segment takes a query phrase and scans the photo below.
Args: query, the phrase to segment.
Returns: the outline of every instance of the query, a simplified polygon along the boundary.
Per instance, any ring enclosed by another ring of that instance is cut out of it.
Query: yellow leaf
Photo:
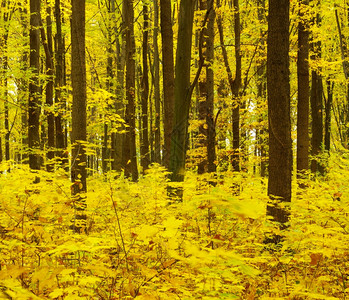
[[[50,298],[57,298],[61,296],[63,296],[64,292],[64,290],[60,288],[58,288],[56,289],[52,292],[49,294]]]

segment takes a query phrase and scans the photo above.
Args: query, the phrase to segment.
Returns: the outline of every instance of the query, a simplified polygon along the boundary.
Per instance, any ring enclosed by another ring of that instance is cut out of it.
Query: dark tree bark
[[[204,123],[199,126],[199,137],[200,145],[204,150],[203,152],[204,156],[201,160],[198,166],[198,173],[202,174],[205,172],[216,172],[216,167],[215,162],[216,158],[215,143],[215,128],[213,116],[214,100],[214,73],[212,68],[214,56],[214,29],[215,13],[212,0],[208,0],[201,3],[201,9],[206,9],[207,24],[200,33],[200,40],[199,51],[203,57],[206,74],[205,78],[199,79],[199,89],[200,93],[199,110],[199,119]]]
[[[184,180],[188,129],[189,113],[192,92],[190,82],[190,67],[191,59],[192,37],[193,22],[194,14],[195,1],[189,0],[182,0],[180,4],[177,47],[175,74],[175,101],[174,116],[173,131],[171,137],[171,143],[170,164],[169,171],[171,172],[170,179],[175,182],[180,182]]]
[[[115,101],[114,108],[117,114],[123,119],[125,118],[125,111],[123,103],[124,95],[124,85],[125,63],[126,55],[125,40],[124,23],[121,23],[119,27],[114,23],[115,28],[114,28],[116,48],[116,96]],[[116,132],[112,132],[111,137],[111,148],[112,170],[119,172],[121,172],[123,167],[123,152],[124,134]],[[115,0],[111,0],[111,10],[114,14],[116,10]],[[121,127],[124,131],[124,127],[122,123]]]
[[[240,106],[240,102],[241,72],[241,64],[240,41],[240,37],[241,33],[240,26],[239,0],[234,0],[234,8],[235,14],[234,23],[235,45],[235,78],[233,78],[232,72],[229,64],[227,51],[224,42],[223,24],[222,19],[222,15],[217,15],[217,23],[219,34],[220,41],[224,63],[226,69],[228,80],[231,90],[233,97],[232,119],[233,145],[232,165],[234,171],[240,171]],[[220,2],[221,1],[217,0],[217,6],[220,7]]]
[[[206,101],[207,107],[206,117],[207,131],[207,170],[209,173],[216,172],[216,132],[214,118],[214,73],[213,69],[214,53],[214,37],[215,33],[214,28],[215,18],[214,1],[211,2],[211,7],[209,11],[207,29],[207,34],[208,34],[206,46],[207,64],[206,69],[207,91],[207,97]]]
[[[52,30],[51,9],[48,4],[47,9],[47,15],[46,19],[47,31],[47,37],[46,37],[43,25],[40,29],[41,31],[41,36],[42,42],[44,46],[45,55],[46,73],[48,80],[46,84],[46,103],[47,107],[52,108],[53,104],[53,99],[54,81],[53,77],[54,73],[54,68],[52,56],[53,55],[52,36]],[[52,172],[54,168],[54,164],[50,160],[54,159],[55,153],[54,149],[55,145],[55,124],[54,122],[55,118],[53,112],[49,111],[47,114],[47,148],[48,146],[47,159],[49,160],[46,166],[47,171]]]
[[[308,22],[304,16],[303,11],[309,4],[309,0],[299,0],[300,8],[298,30],[298,48],[297,71],[298,93],[297,116],[297,171],[299,175],[309,169],[309,91],[310,87],[309,82],[309,26]]]
[[[126,124],[128,125],[125,142],[124,141],[123,159],[125,171],[125,175],[132,178],[133,182],[138,180],[138,171],[136,151],[136,142],[135,119],[135,50],[134,27],[134,15],[133,0],[124,0],[124,17],[126,36],[126,99],[127,101],[125,117]]]
[[[341,24],[339,16],[337,7],[335,5],[335,13],[339,39],[340,45],[342,64],[343,72],[346,80],[348,81],[349,75],[348,47],[347,40],[343,34],[341,27],[344,24]],[[348,112],[349,104],[349,83],[347,83],[346,103],[345,106],[346,107],[337,122],[339,126],[339,134],[341,138],[342,145],[346,148],[348,148],[349,130],[346,124],[348,124],[349,120],[349,110]],[[349,22],[349,13],[347,19],[347,25]],[[349,10],[347,7],[347,12]]]
[[[292,156],[291,124],[290,119],[290,93],[289,70],[289,0],[269,0],[269,4],[267,50],[267,79],[268,101],[269,127],[269,171],[268,194],[271,200],[275,200],[276,203],[270,203],[267,207],[267,215],[270,216],[284,228],[289,218],[289,210],[280,206],[278,202],[291,202]],[[275,237],[274,242],[278,242],[279,238]]]
[[[207,84],[207,79],[206,74],[201,74],[198,80],[198,83],[196,88],[197,92],[197,101],[198,119],[200,122],[199,131],[199,135],[195,138],[193,140],[197,139],[197,143],[193,143],[195,148],[197,148],[198,153],[195,158],[197,162],[197,170],[198,174],[204,174],[207,168],[207,126],[206,122],[207,100],[207,95],[208,91]],[[198,65],[199,69],[201,63],[203,67],[206,62],[207,28],[206,24],[206,20],[204,20],[205,24],[203,24],[197,29],[195,41],[197,45],[199,54],[199,62],[195,61],[200,65]],[[207,11],[207,7],[208,5],[207,1],[199,1],[199,5],[198,9]]]
[[[40,58],[40,0],[30,0],[30,67],[32,71],[31,79],[29,83],[29,91],[28,114],[28,135],[29,157],[29,165],[31,169],[36,170],[40,169],[40,156],[38,152],[40,145],[40,137],[39,132],[40,128],[39,124],[40,110],[40,93],[39,80]]]
[[[240,35],[241,37],[240,21],[239,0],[233,0],[235,16],[234,21],[235,49],[235,75],[234,84],[232,87],[232,91],[234,99],[232,114],[232,120],[233,128],[232,126],[233,138],[233,150],[232,165],[234,171],[240,171],[240,110],[241,102],[240,98],[241,76],[241,64]]]
[[[8,54],[7,56],[8,48],[8,44],[9,28],[7,23],[9,22],[9,13],[5,13],[4,17],[5,29],[5,33],[2,35],[0,45],[4,51],[2,59],[1,57],[2,63],[2,82],[3,88],[4,110],[4,118],[5,140],[5,160],[8,161],[10,160],[10,137],[9,114],[9,106],[8,99],[9,101],[8,88],[8,75],[7,73],[9,68],[8,61]]]
[[[141,83],[141,101],[142,115],[141,119],[142,125],[141,129],[140,142],[141,164],[143,172],[147,169],[150,163],[150,149],[149,145],[148,122],[148,107],[149,89],[148,66],[148,33],[149,27],[148,4],[144,2],[143,7],[143,19],[144,17],[142,52],[142,63],[143,69]]]
[[[328,153],[328,155],[330,151],[331,139],[331,114],[333,99],[333,92],[335,83],[328,79],[326,82],[327,88],[327,99],[325,103],[325,127],[324,148]]]
[[[83,213],[86,206],[85,194],[87,190],[87,186],[86,181],[87,177],[86,166],[86,143],[87,139],[86,126],[86,75],[85,42],[85,0],[72,0],[71,38],[72,54],[72,86],[73,92],[72,115],[72,130],[71,134],[72,152],[71,172],[72,188],[72,194],[74,198],[75,209],[76,213],[73,226],[73,230],[80,232],[86,228],[86,215]]]
[[[114,31],[114,26],[113,22],[114,20],[113,15],[115,12],[115,5],[109,0],[108,7],[108,20],[107,41],[108,45],[107,46],[107,52],[106,73],[107,77],[106,82],[106,88],[110,94],[114,94],[113,85],[113,77],[114,79],[113,64],[114,51],[113,47]],[[112,137],[109,133],[109,125],[113,126],[113,122],[108,122],[110,121],[105,120],[104,127],[104,132],[102,150],[102,170],[104,174],[109,170],[111,165],[110,162],[111,154],[111,150],[108,146],[109,139],[111,139],[111,146],[112,144]],[[111,110],[111,106],[108,104],[108,110]]]
[[[160,0],[161,15],[160,13],[161,24],[162,50],[163,76],[163,82],[164,104],[164,147],[163,162],[165,167],[169,168],[170,162],[171,137],[173,128],[174,110],[174,101],[175,97],[174,86],[174,74],[173,33],[172,25],[171,8],[171,0]]]
[[[154,23],[153,36],[154,58],[154,93],[155,115],[155,127],[154,132],[155,130],[154,147],[154,162],[161,163],[161,127],[160,129],[161,124],[161,120],[160,93],[160,63],[158,43],[159,21],[159,6],[157,0],[153,0],[154,14]],[[173,57],[172,60],[173,62]]]
[[[311,169],[312,173],[318,173],[323,174],[324,171],[323,166],[319,160],[320,159],[319,155],[320,155],[322,151],[323,139],[323,103],[322,96],[323,92],[322,77],[316,70],[312,70],[312,81],[310,102],[311,102],[312,127],[311,150],[312,159],[311,160]]]
[[[3,88],[3,92],[2,96],[4,101],[4,118],[5,140],[5,160],[8,161],[10,160],[10,137],[9,114],[9,106],[8,99],[9,101],[8,86],[8,74],[7,74],[9,67],[8,48],[9,26],[9,22],[11,18],[12,13],[6,1],[2,1],[1,7],[4,11],[2,20],[3,22],[3,32],[0,38],[0,46],[3,51],[2,52],[1,63],[0,67],[2,68],[1,73],[1,84]],[[0,145],[1,148],[1,142]]]
[[[311,127],[312,131],[311,144],[311,153],[312,157],[311,162],[311,172],[323,174],[324,170],[324,167],[320,160],[319,156],[322,152],[323,140],[323,90],[322,77],[319,70],[314,69],[312,72],[311,91],[310,97],[312,122]],[[321,41],[311,43],[313,54],[311,58],[314,60],[321,58]],[[320,17],[321,16],[317,15],[314,21],[320,26]]]
[[[260,127],[257,131],[257,141],[259,150],[260,160],[260,175],[264,178],[267,174],[268,156],[267,149],[268,140],[267,137],[267,129],[264,125],[264,118],[263,114],[259,117]],[[258,79],[257,90],[257,94],[258,100],[257,105],[260,111],[264,108],[264,101],[267,97],[266,76],[266,65],[262,60],[257,66],[257,73]],[[265,0],[257,0],[258,12],[258,19],[261,25],[266,21],[266,15]],[[260,33],[261,37],[261,49],[265,49],[265,42],[264,33],[261,29]]]
[[[64,85],[64,42],[62,32],[62,22],[61,7],[60,0],[55,0],[55,12],[54,10],[56,27],[55,42],[55,104],[58,108],[58,111],[55,117],[55,144],[57,149],[56,154],[57,157],[61,158],[61,163],[65,164],[67,162],[65,158],[64,150],[67,145],[65,141],[65,137],[63,120],[62,115],[65,108],[65,104],[62,95],[62,89]]]
[[[21,154],[21,164],[28,163],[28,152],[24,151],[28,145],[28,94],[28,79],[24,78],[19,79],[18,94],[18,98],[21,104],[21,131],[22,137],[21,141],[22,145]],[[28,37],[29,31],[29,19],[27,18],[28,12],[26,6],[28,5],[23,5],[24,7],[19,8],[20,12],[20,20],[22,28],[23,36],[24,39],[29,41]],[[29,53],[26,49],[25,47],[21,55],[21,69],[23,73],[27,72],[28,68],[28,59]],[[27,42],[25,46],[28,45]]]

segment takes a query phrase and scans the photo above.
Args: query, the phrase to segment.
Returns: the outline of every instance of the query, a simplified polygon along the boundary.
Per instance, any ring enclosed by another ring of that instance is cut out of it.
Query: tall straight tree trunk
[[[143,32],[142,55],[142,60],[143,70],[141,82],[141,101],[142,115],[141,119],[142,125],[141,129],[140,142],[141,164],[143,172],[147,169],[150,163],[150,150],[149,143],[148,120],[148,107],[149,89],[148,66],[148,37],[149,23],[148,8],[148,4],[144,2],[143,5],[143,15],[144,21]]]
[[[125,175],[132,178],[133,182],[138,180],[138,171],[136,151],[135,109],[135,49],[134,26],[134,15],[133,0],[124,0],[124,17],[126,36],[126,98],[127,102],[126,106],[125,121],[128,126],[123,151],[123,159],[125,171]]]
[[[214,26],[215,18],[214,1],[209,1],[210,3],[208,19],[207,30],[206,53],[207,64],[206,69],[207,92],[206,105],[207,109],[206,113],[207,135],[207,170],[209,173],[216,172],[216,133],[214,121],[214,73],[213,69],[214,57],[214,34],[215,36]]]
[[[216,167],[215,163],[216,158],[215,151],[215,127],[213,117],[214,93],[214,75],[212,67],[214,56],[214,21],[215,19],[214,2],[210,0],[201,3],[201,9],[206,9],[207,26],[203,28],[200,34],[200,43],[202,41],[199,46],[199,51],[201,51],[203,56],[206,74],[205,78],[199,80],[200,99],[199,104],[199,119],[204,123],[199,126],[199,136],[200,146],[205,149],[203,152],[204,156],[201,160],[198,166],[198,173],[202,174],[205,172],[216,172]]]
[[[114,108],[117,114],[123,119],[125,118],[125,111],[123,103],[124,95],[124,89],[125,59],[126,57],[124,23],[120,24],[120,28],[119,30],[115,20],[114,20],[114,29],[116,49],[115,57],[116,63],[116,95],[115,99]],[[124,134],[116,132],[112,132],[111,137],[111,148],[112,170],[119,172],[121,172],[123,167],[123,159],[123,152]],[[111,0],[111,11],[114,15],[116,10],[116,5],[115,0]]]
[[[194,147],[198,147],[199,152],[196,156],[196,160],[198,161],[197,170],[198,174],[204,174],[207,168],[207,126],[206,121],[207,99],[207,79],[206,74],[201,74],[198,80],[198,83],[196,88],[197,92],[197,102],[198,118],[200,122],[198,138],[194,137],[193,140],[198,140],[196,144],[194,141]],[[195,44],[197,44],[199,55],[199,61],[194,62],[200,67],[200,64],[204,65],[206,61],[206,55],[204,54],[208,50],[206,49],[207,43],[207,33],[206,20],[204,20],[205,23],[198,28],[195,34]],[[207,1],[200,1],[198,9],[202,11],[207,10],[208,5]]]
[[[10,160],[10,138],[11,130],[9,124],[9,104],[8,81],[8,74],[9,66],[8,47],[9,27],[13,10],[9,6],[10,2],[4,1],[1,4],[1,8],[4,9],[3,16],[3,32],[1,37],[0,46],[2,50],[2,58],[1,56],[2,68],[3,91],[4,109],[4,118],[5,140],[5,160],[8,161]]]
[[[24,151],[28,145],[28,133],[27,135],[28,129],[28,79],[24,78],[19,79],[18,96],[22,107],[21,110],[21,136],[22,134],[21,143],[22,143],[21,148],[21,164],[27,163],[28,154],[27,151]],[[28,28],[28,21],[27,17],[28,13],[26,6],[19,8],[20,14],[20,20],[22,28],[23,37],[26,41],[29,33]],[[28,52],[25,46],[21,55],[21,71],[25,73],[28,69]],[[24,45],[27,46],[27,43]]]
[[[169,171],[171,172],[170,179],[175,182],[180,182],[184,180],[188,129],[189,113],[192,92],[190,82],[190,73],[193,22],[194,14],[195,1],[191,0],[182,0],[180,4],[179,17],[176,60],[175,75],[175,100],[174,117],[173,130],[171,138],[171,143],[170,164]]]
[[[232,119],[233,127],[232,125],[233,137],[233,145],[232,166],[234,171],[239,171],[240,169],[240,125],[240,102],[241,72],[241,64],[240,41],[240,33],[241,35],[240,25],[239,0],[234,0],[234,9],[235,13],[234,22],[235,44],[235,78],[233,78],[232,72],[229,63],[227,51],[224,42],[223,18],[221,14],[217,16],[217,23],[219,34],[220,42],[224,63],[226,70],[228,78],[229,85],[232,93],[233,99]],[[217,0],[217,7],[220,7],[220,0]]]
[[[53,77],[54,73],[54,68],[52,56],[53,56],[52,34],[52,30],[51,9],[49,5],[47,7],[47,15],[46,19],[47,31],[47,38],[46,38],[44,29],[45,28],[41,27],[41,36],[44,47],[46,59],[46,74],[48,78],[46,85],[46,104],[48,108],[52,108],[53,102],[54,81]],[[55,118],[53,112],[49,111],[47,114],[47,145],[48,149],[47,156],[48,162],[46,166],[47,171],[53,171],[54,165],[52,161],[50,161],[54,159],[55,153],[54,149],[55,145]]]
[[[331,113],[333,100],[333,96],[334,84],[336,84],[329,79],[326,81],[327,89],[327,100],[325,104],[325,125],[324,132],[325,130],[324,144],[324,148],[328,153],[329,155],[331,140]]]
[[[160,0],[160,6],[161,10],[160,17],[161,26],[162,48],[163,77],[164,108],[164,147],[163,162],[165,167],[169,168],[170,162],[171,137],[173,128],[175,92],[174,89],[174,70],[173,35],[171,11],[171,0]]]
[[[113,42],[112,40],[114,36],[113,19],[114,21],[113,15],[115,11],[115,5],[109,0],[108,7],[108,21],[107,42],[108,44],[107,49],[106,76],[107,74],[106,84],[106,88],[109,93],[113,94],[113,79],[114,75],[113,68],[113,59],[114,55],[113,50]],[[102,151],[102,169],[104,174],[109,170],[110,164],[109,162],[112,157],[110,149],[108,149],[108,145],[109,137],[111,140],[111,147],[112,145],[112,138],[109,134],[109,122],[105,119],[104,127],[104,131]],[[111,127],[113,126],[113,122],[111,122]],[[110,109],[109,104],[107,109]]]
[[[86,196],[87,186],[86,181],[87,177],[86,166],[87,161],[86,156],[86,144],[87,140],[86,123],[86,76],[85,43],[85,0],[72,0],[71,38],[72,54],[72,86],[73,92],[72,115],[72,130],[71,134],[72,152],[71,172],[72,188],[72,193],[74,197],[75,211],[76,213],[72,229],[77,232],[80,232],[86,228],[86,216],[84,212],[86,205]]]
[[[3,38],[3,42],[2,40],[4,53],[2,60],[3,60],[3,71],[4,79],[3,77],[4,97],[4,112],[5,116],[4,121],[4,126],[6,134],[5,135],[5,160],[8,161],[10,160],[10,136],[9,115],[9,104],[8,99],[9,101],[8,88],[8,74],[7,74],[9,66],[8,63],[8,33],[9,35],[7,24],[6,26],[5,33],[2,38]],[[5,20],[5,24],[9,21],[8,16],[6,16],[4,22]]]
[[[299,11],[298,38],[298,48],[297,71],[298,93],[297,116],[297,171],[299,175],[308,170],[309,168],[309,86],[310,88],[309,81],[309,29],[308,22],[305,18],[303,12],[309,4],[309,0],[299,0],[300,7]]]
[[[240,116],[240,110],[241,102],[240,98],[241,78],[241,62],[240,35],[241,37],[240,21],[239,0],[234,0],[234,14],[235,12],[234,21],[235,49],[235,78],[233,82],[232,90],[233,98],[234,98],[232,114],[232,121],[233,143],[233,150],[232,165],[234,171],[240,171]]]
[[[266,126],[262,125],[261,124],[261,128],[257,132],[257,139],[259,148],[260,160],[260,176],[265,177],[267,173],[267,149],[266,151],[268,141],[266,137],[267,135],[267,130]],[[258,85],[257,86],[257,95],[258,101],[257,106],[260,110],[264,105],[264,101],[267,97],[266,76],[266,66],[264,62],[260,62],[257,66]],[[258,19],[261,25],[266,21],[266,15],[265,0],[257,0],[258,12]],[[262,36],[261,41],[261,48],[265,48],[265,42],[264,33],[261,29],[260,34]],[[260,124],[264,121],[263,114],[259,119]]]
[[[28,114],[28,135],[29,157],[29,164],[30,168],[36,170],[40,169],[40,156],[38,153],[40,145],[40,137],[39,133],[40,127],[39,123],[40,111],[40,95],[39,79],[40,57],[40,4],[41,0],[30,0],[30,67],[32,71],[31,79],[29,83],[29,91]]]
[[[64,149],[66,146],[64,128],[62,115],[65,108],[64,100],[62,96],[62,89],[64,85],[64,44],[62,32],[62,22],[61,7],[60,0],[55,0],[55,12],[54,10],[56,27],[55,44],[55,104],[58,108],[58,112],[55,117],[55,144],[57,151],[56,156],[62,159],[61,163],[67,163],[64,158]]]
[[[154,144],[155,142],[154,149],[154,161],[157,163],[161,163],[161,117],[160,94],[160,67],[159,50],[158,43],[159,21],[159,8],[157,0],[153,0],[154,14],[153,44],[154,50],[154,93],[155,115],[155,133]]]
[[[289,53],[289,0],[269,0],[268,30],[267,47],[267,80],[268,100],[269,134],[269,171],[268,194],[271,200],[276,201],[267,205],[267,215],[270,216],[284,228],[289,218],[289,213],[288,209],[279,205],[279,202],[291,202],[292,156],[292,147],[291,132],[290,109]],[[280,237],[272,237],[273,242],[280,242]]]
[[[322,77],[319,70],[312,70],[311,93],[310,97],[311,109],[312,124],[311,153],[312,157],[311,162],[311,172],[323,174],[324,169],[319,156],[322,152],[323,140],[323,90]],[[314,60],[321,58],[321,41],[311,43],[313,54],[311,58]],[[316,17],[315,22],[320,26],[320,16],[319,13]]]
[[[323,92],[322,77],[316,70],[312,70],[312,81],[310,102],[311,102],[312,127],[311,150],[312,159],[311,160],[311,169],[312,173],[318,173],[322,174],[324,171],[322,163],[319,161],[320,157],[318,156],[322,153],[323,137],[323,105],[322,96]]]

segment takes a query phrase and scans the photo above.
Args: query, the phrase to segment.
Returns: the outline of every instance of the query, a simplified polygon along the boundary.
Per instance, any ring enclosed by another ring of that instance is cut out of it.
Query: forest
[[[349,1],[343,0],[8,0],[0,1],[0,299],[345,299],[349,297]]]

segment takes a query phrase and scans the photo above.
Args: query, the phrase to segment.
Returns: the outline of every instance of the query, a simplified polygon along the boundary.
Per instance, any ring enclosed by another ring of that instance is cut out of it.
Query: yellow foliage
[[[86,209],[88,234],[75,234],[69,229],[74,213],[70,200],[70,184],[66,176],[41,172],[35,175],[41,178],[40,183],[33,184],[34,175],[20,168],[1,176],[0,188],[1,256],[0,286],[2,293],[15,299],[56,298],[72,299],[108,297],[147,299],[197,298],[234,299],[284,299],[290,297],[297,299],[342,299],[348,293],[346,273],[349,267],[348,254],[348,227],[349,187],[343,167],[348,165],[346,161],[333,157],[329,167],[330,171],[326,177],[320,180],[306,180],[307,189],[301,189],[294,185],[294,195],[290,208],[292,212],[289,229],[283,232],[285,240],[281,248],[268,248],[263,242],[266,235],[281,232],[264,216],[267,200],[264,180],[248,174],[223,173],[214,188],[210,183],[211,178],[207,175],[198,176],[189,171],[183,184],[184,196],[182,203],[170,203],[166,197],[167,171],[158,165],[152,166],[137,184],[122,178],[114,179],[114,173],[102,178],[97,177],[89,178]]]

